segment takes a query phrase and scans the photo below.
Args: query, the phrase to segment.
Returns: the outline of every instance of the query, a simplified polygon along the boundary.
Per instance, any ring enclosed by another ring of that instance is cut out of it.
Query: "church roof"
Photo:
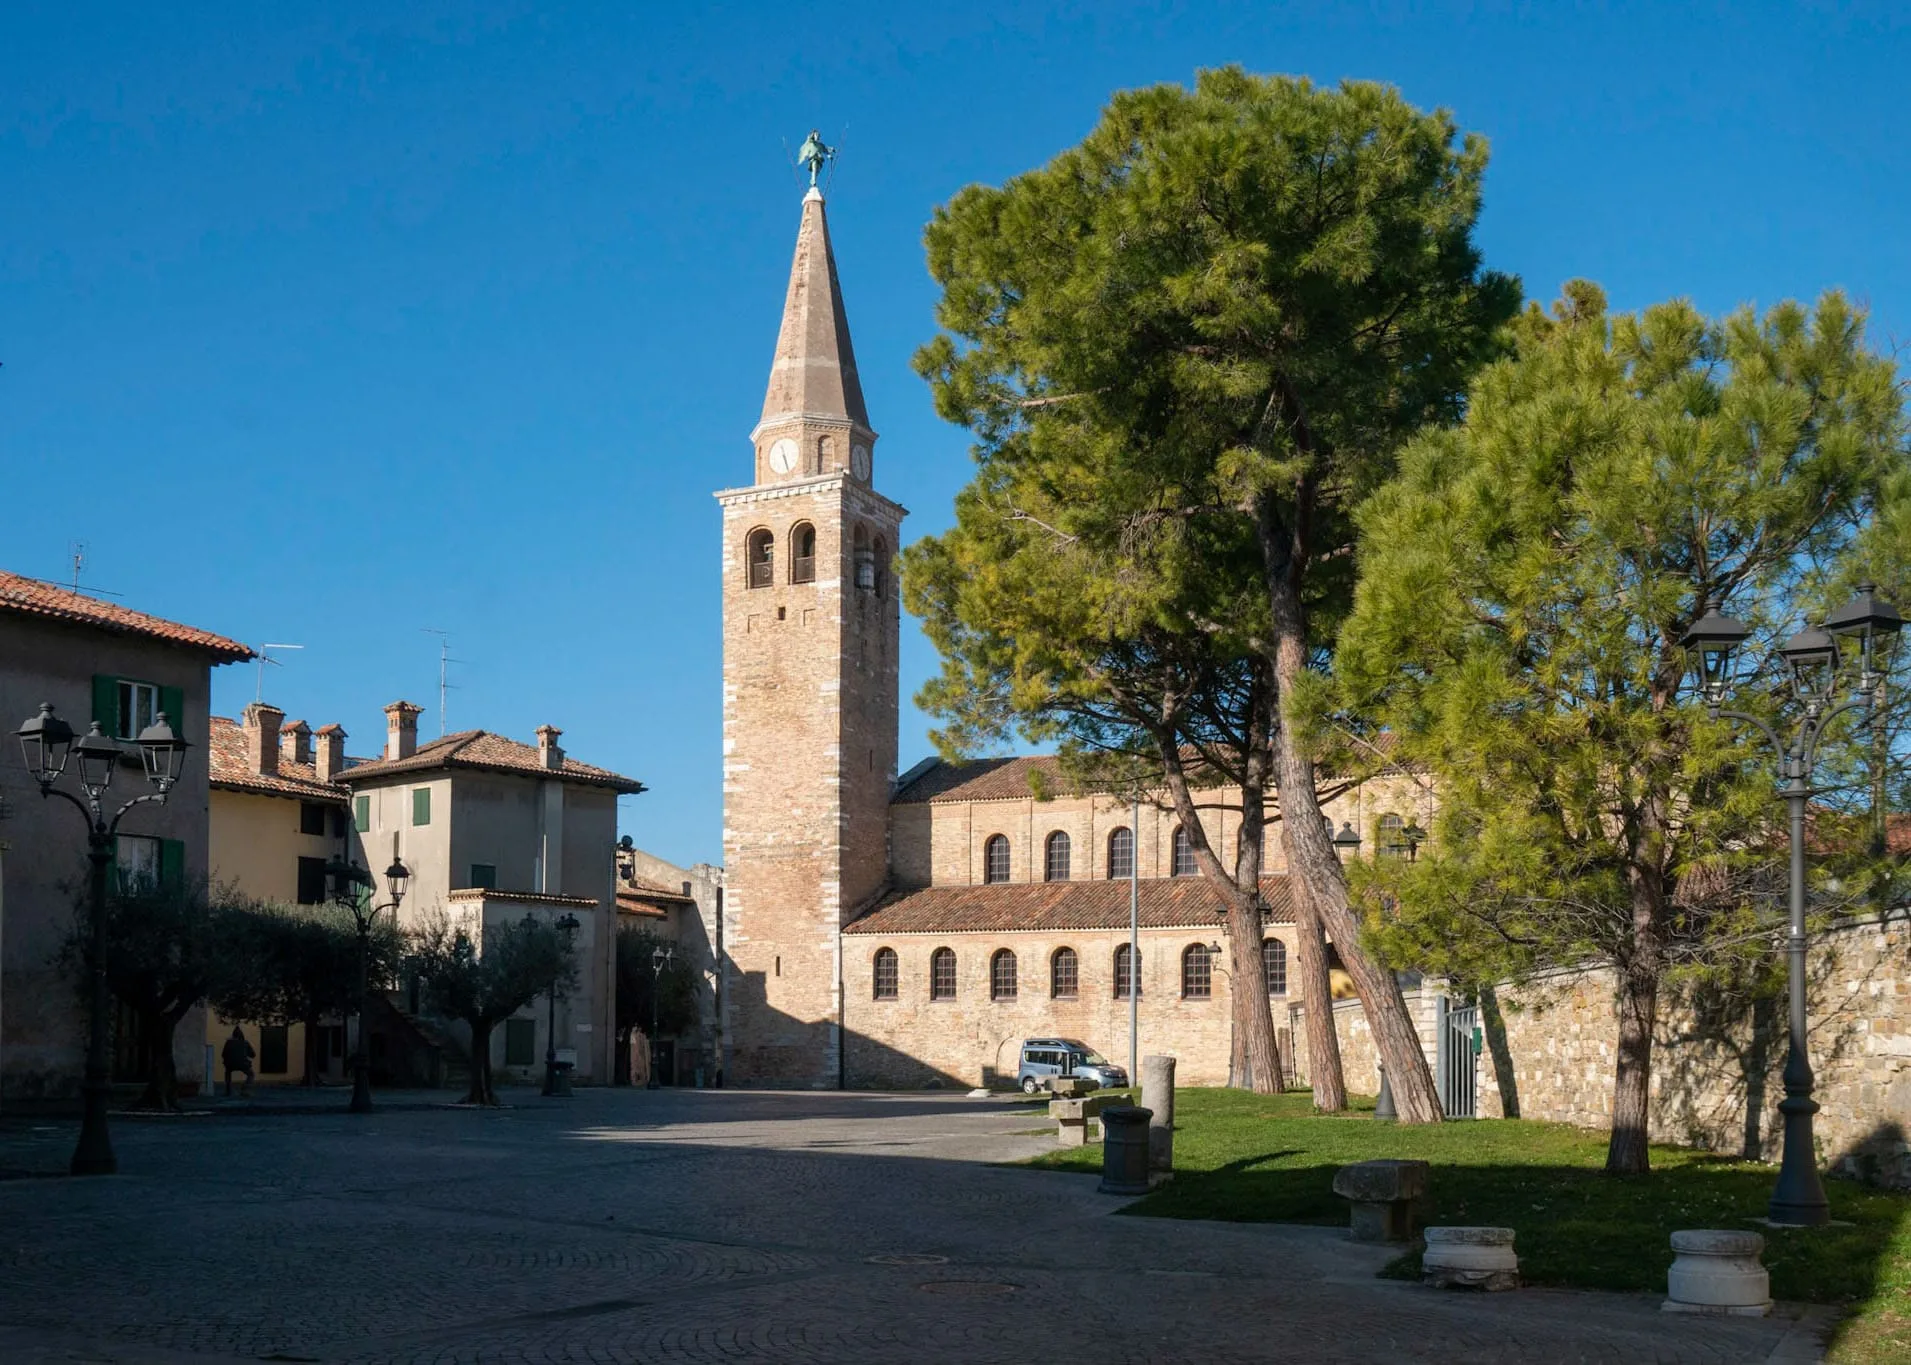
[[[762,423],[802,415],[847,419],[865,428],[869,425],[828,231],[823,196],[813,188],[805,197],[785,304],[762,415]]]
[[[1125,880],[1080,881],[927,887],[890,893],[865,914],[845,926],[844,933],[890,935],[923,933],[1077,931],[1127,928],[1130,921],[1130,884]],[[1190,928],[1216,930],[1225,909],[1221,896],[1205,877],[1192,876],[1139,881],[1139,926],[1148,929]],[[1286,876],[1263,877],[1261,885],[1267,923],[1292,923],[1293,917]]]

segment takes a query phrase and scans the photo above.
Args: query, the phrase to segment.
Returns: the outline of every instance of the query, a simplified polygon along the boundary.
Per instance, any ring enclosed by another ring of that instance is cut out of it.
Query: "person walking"
[[[249,1094],[254,1079],[253,1060],[256,1052],[245,1036],[241,1027],[234,1026],[232,1033],[223,1046],[222,1059],[225,1075],[225,1094],[229,1099],[233,1094],[233,1076],[235,1072],[244,1076],[242,1093]]]

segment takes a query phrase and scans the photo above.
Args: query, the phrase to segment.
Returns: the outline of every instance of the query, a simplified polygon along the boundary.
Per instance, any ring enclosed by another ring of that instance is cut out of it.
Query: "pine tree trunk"
[[[1611,1134],[1605,1170],[1610,1174],[1643,1174],[1649,1170],[1648,1132],[1651,1058],[1659,981],[1655,964],[1640,961],[1637,952],[1633,961],[1622,967],[1617,997],[1618,1039]]]
[[[1234,1040],[1240,1068],[1232,1078],[1233,1086],[1262,1094],[1279,1094],[1283,1088],[1276,1037],[1261,968],[1262,923],[1258,901],[1245,896],[1230,897],[1227,924],[1232,969],[1228,981]]]
[[[1311,1088],[1313,1108],[1320,1112],[1341,1112],[1348,1106],[1343,1067],[1334,1020],[1330,973],[1319,919],[1313,910],[1305,887],[1295,882],[1290,890],[1297,936],[1297,962],[1308,1047],[1308,1081]]]
[[[1326,829],[1317,796],[1314,763],[1294,741],[1290,726],[1282,725],[1276,735],[1276,771],[1290,876],[1296,878],[1297,923],[1307,918],[1299,909],[1308,902],[1334,943],[1353,981],[1388,1076],[1400,1122],[1411,1124],[1440,1122],[1442,1114],[1418,1033],[1406,1011],[1394,974],[1373,962],[1360,945],[1359,926],[1349,906],[1343,869]],[[1292,696],[1306,667],[1305,620],[1298,590],[1279,577],[1271,579],[1269,592],[1276,642],[1275,675],[1283,696]],[[1310,1045],[1331,1028],[1332,1004],[1330,996],[1317,1002],[1329,1029],[1315,1029],[1316,999],[1307,999]],[[1312,937],[1302,922],[1303,939]]]
[[[472,1037],[470,1059],[470,1080],[465,1103],[477,1105],[495,1105],[496,1101],[492,1086],[489,1041],[493,1027],[493,1022],[470,1020]]]

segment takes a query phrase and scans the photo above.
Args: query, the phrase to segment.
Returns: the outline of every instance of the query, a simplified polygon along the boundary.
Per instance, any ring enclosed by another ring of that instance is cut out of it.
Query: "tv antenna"
[[[448,665],[452,663],[463,663],[449,655],[449,632],[436,628],[421,628],[421,632],[440,636],[439,684],[440,708],[440,738],[445,736],[447,728],[447,694],[449,690],[456,690],[456,685],[448,684]]]
[[[81,589],[81,579],[85,561],[86,543],[79,541],[74,541],[69,544],[71,575],[71,583],[61,583],[55,586],[68,587],[77,595]],[[119,596],[122,594],[92,587],[89,592],[102,596]]]
[[[263,685],[264,667],[269,664],[276,666],[283,666],[284,660],[272,657],[271,651],[301,650],[305,646],[298,644],[276,643],[266,643],[259,646],[257,671],[258,677],[255,702],[263,702]]]

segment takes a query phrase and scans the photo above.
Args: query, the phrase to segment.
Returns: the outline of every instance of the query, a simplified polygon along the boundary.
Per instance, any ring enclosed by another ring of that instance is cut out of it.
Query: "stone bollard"
[[[1351,1202],[1350,1233],[1352,1240],[1371,1242],[1397,1242],[1409,1240],[1413,1234],[1413,1202],[1426,1192],[1430,1167],[1426,1161],[1385,1159],[1365,1161],[1341,1168],[1333,1178],[1332,1191]]]
[[[1427,1227],[1424,1231],[1426,1247],[1422,1263],[1424,1284],[1445,1288],[1474,1288],[1491,1291],[1519,1288],[1518,1263],[1513,1247],[1515,1235],[1514,1229],[1490,1227]]]
[[[1151,1171],[1170,1172],[1173,1167],[1174,1084],[1176,1057],[1164,1055],[1153,1055],[1142,1058],[1142,1103],[1152,1114],[1149,1127],[1149,1167]]]
[[[1101,1114],[1104,1154],[1103,1176],[1097,1188],[1100,1192],[1122,1195],[1140,1195],[1149,1192],[1148,1165],[1148,1125],[1152,1115],[1147,1108],[1123,1106],[1106,1108]]]
[[[1668,1272],[1668,1299],[1661,1305],[1664,1311],[1743,1316],[1766,1316],[1771,1310],[1768,1272],[1758,1260],[1764,1246],[1763,1236],[1751,1232],[1724,1230],[1685,1230],[1673,1232],[1670,1242],[1676,1257]]]

